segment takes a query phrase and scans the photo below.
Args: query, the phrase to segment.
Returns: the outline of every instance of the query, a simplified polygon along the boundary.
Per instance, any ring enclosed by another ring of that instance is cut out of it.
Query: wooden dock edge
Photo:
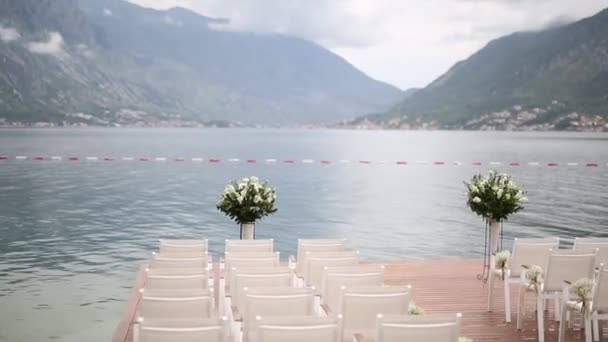
[[[112,342],[123,342],[127,340],[128,334],[132,323],[136,313],[140,298],[139,291],[143,287],[145,280],[145,268],[148,266],[145,264],[140,266],[139,270],[136,277],[135,284],[129,296],[126,307],[121,319],[118,324],[112,336]]]

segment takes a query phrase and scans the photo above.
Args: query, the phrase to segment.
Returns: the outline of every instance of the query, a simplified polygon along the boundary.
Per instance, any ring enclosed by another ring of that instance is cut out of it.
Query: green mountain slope
[[[205,17],[181,8],[159,11],[143,8],[121,0],[0,0],[0,26],[18,31],[18,39],[0,39],[0,117],[12,121],[37,121],[42,120],[80,122],[91,124],[175,124],[218,121],[279,125],[338,120],[387,109],[401,99],[402,93],[397,88],[371,79],[340,57],[313,43],[284,35],[264,35],[213,30],[210,26],[224,21]],[[37,51],[33,44],[47,43],[53,39],[60,39],[60,52]]]
[[[572,112],[584,113],[591,115],[608,113],[608,9],[592,17],[567,25],[537,32],[516,33],[492,41],[466,60],[456,64],[443,75],[426,87],[404,100],[387,113],[371,116],[357,121],[369,120],[376,123],[392,121],[393,127],[416,127],[423,123],[435,127],[460,128],[476,128],[493,120],[484,120],[487,115],[489,119],[503,117],[502,121],[516,125],[548,122],[557,127],[560,119]]]

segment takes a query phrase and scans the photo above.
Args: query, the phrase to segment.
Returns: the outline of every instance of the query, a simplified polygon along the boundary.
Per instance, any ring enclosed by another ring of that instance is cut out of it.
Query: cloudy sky
[[[608,6],[608,0],[128,0],[140,5],[161,9],[179,6],[191,9],[207,16],[231,19],[230,30],[285,33],[314,41],[332,50],[374,78],[385,81],[404,89],[424,86],[440,75],[456,62],[469,56],[492,39],[515,31],[534,30],[590,16]]]

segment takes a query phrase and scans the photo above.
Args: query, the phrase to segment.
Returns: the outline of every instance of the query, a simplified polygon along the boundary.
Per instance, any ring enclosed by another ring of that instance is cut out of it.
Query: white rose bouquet
[[[467,204],[472,211],[490,221],[499,221],[506,220],[508,216],[523,209],[523,205],[527,200],[523,192],[516,183],[512,180],[512,176],[505,174],[501,174],[491,171],[487,176],[477,175],[473,176],[470,182],[465,182],[467,200]]]
[[[540,266],[536,265],[532,265],[526,272],[526,279],[529,283],[530,288],[531,288],[537,293],[539,293],[540,287],[542,283],[543,270]]]
[[[585,312],[589,309],[590,303],[592,299],[592,295],[594,284],[594,280],[586,278],[581,278],[572,284],[569,290],[570,294],[574,296],[579,304],[580,302],[582,306],[582,311]]]
[[[228,183],[220,197],[216,208],[235,221],[240,224],[249,223],[253,223],[277,211],[275,207],[276,195],[275,190],[269,186],[268,182],[262,182],[256,177],[244,178],[238,181],[232,181]]]
[[[413,302],[409,304],[408,310],[408,314],[411,315],[424,315],[425,312],[424,309],[418,306],[414,303]]]
[[[497,253],[495,257],[495,266],[500,269],[501,269],[501,276],[502,280],[504,280],[504,276],[505,270],[508,266],[511,254],[509,250],[504,250],[502,251]]]

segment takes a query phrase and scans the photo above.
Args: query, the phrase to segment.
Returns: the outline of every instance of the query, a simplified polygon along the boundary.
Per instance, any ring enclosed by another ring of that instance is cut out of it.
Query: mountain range
[[[387,110],[404,97],[398,88],[370,78],[339,56],[312,42],[280,34],[261,34],[228,31],[222,28],[226,20],[206,17],[185,9],[153,10],[120,0],[0,0],[0,124],[14,122],[48,122],[72,125],[198,125],[203,124],[288,125],[348,119],[360,115]]]
[[[595,15],[573,23],[534,32],[519,32],[490,41],[487,45],[463,61],[457,63],[444,74],[422,89],[416,91],[387,112],[363,117],[350,123],[355,126],[388,128],[517,129],[571,129],[608,130],[608,22],[608,8]]]

